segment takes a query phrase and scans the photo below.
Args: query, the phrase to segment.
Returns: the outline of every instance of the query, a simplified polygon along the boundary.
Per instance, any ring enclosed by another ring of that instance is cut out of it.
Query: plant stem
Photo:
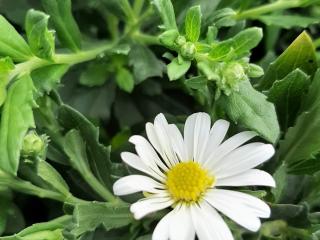
[[[261,15],[271,12],[292,8],[300,7],[301,3],[302,5],[301,1],[297,0],[283,1],[279,0],[277,1],[272,3],[257,7],[241,12],[239,12],[236,16],[235,14],[235,19],[238,20],[250,19],[254,19],[260,16]]]
[[[141,42],[147,45],[159,45],[161,44],[158,37],[152,35],[146,34],[140,32],[136,32],[136,33],[132,35],[132,38],[139,42]]]
[[[34,57],[27,61],[16,65],[15,69],[10,73],[9,78],[9,82],[17,76],[28,73],[38,68],[47,66],[55,64],[67,64],[71,66],[78,63],[89,61],[95,58],[99,55],[113,48],[117,43],[112,43],[108,42],[101,45],[101,44],[97,47],[92,49],[81,51],[76,53],[62,54],[55,54],[53,61],[37,58],[39,57]]]
[[[105,188],[96,178],[90,171],[86,171],[85,173],[80,173],[82,176],[94,191],[105,200],[111,202],[117,202],[118,200],[118,198],[116,197]]]

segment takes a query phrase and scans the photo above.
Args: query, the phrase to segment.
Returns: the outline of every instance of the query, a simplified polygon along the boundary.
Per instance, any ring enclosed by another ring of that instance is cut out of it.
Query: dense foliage
[[[297,240],[320,240],[320,72],[318,66],[320,0],[183,0],[85,0],[0,0],[0,100],[1,110],[0,133],[0,234],[7,240],[110,239],[119,240],[149,240],[155,225],[164,214],[153,214],[141,221],[134,220],[129,210],[129,204],[140,197],[135,195],[121,199],[113,195],[112,186],[116,179],[134,171],[120,161],[120,152],[134,149],[127,141],[132,134],[144,134],[144,125],[162,111],[172,121],[180,125],[191,112],[202,111],[209,113],[213,121],[222,118],[232,122],[232,133],[245,129],[257,131],[260,140],[274,144],[277,154],[261,168],[273,175],[277,183],[276,189],[249,187],[241,190],[266,200],[272,209],[272,216],[264,222],[259,233],[250,233],[226,219],[237,240],[261,240],[268,239]]]

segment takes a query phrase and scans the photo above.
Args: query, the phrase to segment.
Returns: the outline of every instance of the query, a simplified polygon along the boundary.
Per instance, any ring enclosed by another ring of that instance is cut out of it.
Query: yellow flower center
[[[183,162],[179,163],[169,170],[167,174],[166,186],[173,199],[177,202],[181,202],[192,203],[199,201],[208,188],[210,188],[214,184],[215,180],[214,176],[210,176],[207,170],[203,169],[200,165],[201,164],[191,161],[187,162]]]

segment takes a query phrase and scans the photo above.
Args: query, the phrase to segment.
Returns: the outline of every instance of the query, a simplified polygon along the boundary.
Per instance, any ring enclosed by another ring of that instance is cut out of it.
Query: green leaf
[[[294,70],[298,68],[304,72],[309,75],[313,75],[317,68],[317,61],[315,53],[315,49],[312,40],[306,32],[304,32],[299,35],[287,49],[270,65],[266,72],[264,77],[259,84],[259,89],[269,89],[276,80],[282,79]]]
[[[211,26],[215,26],[218,28],[225,27],[229,27],[235,25],[237,21],[235,19],[236,12],[233,9],[229,8],[224,8],[215,11],[211,13],[205,22],[207,27],[208,26],[211,25]]]
[[[45,161],[42,160],[38,162],[37,167],[37,175],[47,183],[50,185],[59,192],[65,195],[66,196],[70,195],[69,190],[69,188],[67,184],[60,174],[58,173],[56,169],[53,168],[50,164]]]
[[[133,91],[134,85],[134,81],[133,77],[130,72],[126,69],[124,68],[120,68],[117,72],[116,77],[116,81],[119,88],[125,91],[130,93]]]
[[[251,51],[250,50],[257,46],[258,44],[261,40],[263,36],[262,29],[257,27],[252,27],[244,30],[239,33],[234,37],[233,38],[233,47],[234,53],[239,57],[247,54]]]
[[[315,24],[320,22],[318,18],[307,17],[296,15],[266,15],[264,16],[259,16],[257,19],[261,21],[267,25],[277,26],[282,28],[289,29],[295,27],[300,27],[305,28],[312,24]]]
[[[110,176],[109,172],[111,168],[110,153],[110,148],[106,147],[99,142],[99,129],[95,126],[79,112],[66,105],[62,105],[59,110],[58,115],[58,119],[61,124],[66,131],[69,131],[73,129],[77,129],[81,132],[81,137],[85,140],[86,144],[85,148],[90,162],[89,163],[91,168],[94,172],[95,176],[99,179],[99,181],[109,188],[111,189],[113,183]],[[77,145],[73,145],[78,149]]]
[[[106,82],[107,78],[108,69],[105,63],[95,62],[91,62],[84,71],[82,71],[80,78],[80,83],[85,86],[91,87],[96,86],[101,86]]]
[[[197,42],[199,38],[201,30],[201,9],[199,5],[198,6],[194,6],[189,9],[186,14],[185,23],[185,31],[187,40],[191,41],[192,42]]]
[[[181,77],[187,72],[191,65],[191,61],[187,61],[182,59],[181,62],[179,58],[175,58],[171,63],[167,65],[167,70],[170,81],[179,79]]]
[[[126,204],[116,204],[110,203],[88,202],[90,203],[76,205],[75,209],[73,214],[76,227],[72,231],[72,233],[79,236],[87,232],[94,231],[97,227],[102,226],[108,231],[112,229],[120,228],[130,224],[133,220],[132,215],[129,210],[129,206]]]
[[[174,9],[171,0],[154,0],[153,2],[157,9],[163,22],[164,26],[165,29],[168,30],[173,29],[177,29],[176,21],[175,16]]]
[[[48,93],[56,89],[59,84],[62,77],[67,71],[69,69],[69,65],[65,64],[53,64],[53,65],[42,67],[32,71],[31,76],[33,80],[36,90],[37,88],[37,93],[41,96],[46,93]]]
[[[0,105],[1,107],[6,98],[7,94],[7,86],[9,79],[10,72],[15,68],[15,67],[10,57],[6,57],[4,58],[0,58]]]
[[[42,3],[45,10],[50,16],[56,31],[59,39],[62,44],[70,49],[75,52],[81,49],[81,34],[77,24],[73,17],[72,13],[71,4],[71,0],[42,0]]]
[[[32,80],[29,75],[24,75],[17,80],[9,89],[7,98],[2,111],[0,129],[0,168],[9,173],[16,175],[18,169],[20,154],[20,150],[22,146],[23,139],[29,128],[35,127],[32,109],[33,105],[34,107],[33,92],[34,88]]]
[[[0,16],[0,55],[4,56],[8,56],[12,58],[14,61],[21,62],[26,61],[32,57],[32,53],[29,47],[25,41],[9,22],[1,15]]]
[[[309,80],[309,76],[297,68],[283,79],[275,81],[269,91],[268,96],[268,100],[274,103],[279,117],[279,121],[281,126],[285,129],[289,126],[292,126],[300,108],[302,98],[309,85],[310,81]]]
[[[51,60],[55,50],[55,45],[54,32],[48,30],[48,22],[49,16],[42,12],[31,9],[27,13],[25,26],[29,45],[34,54],[39,57],[46,59]]]
[[[185,80],[185,85],[193,89],[198,90],[196,89],[201,89],[207,86],[207,82],[208,82],[207,78],[204,76],[198,76],[196,77],[195,77]]]
[[[134,67],[133,68],[133,72],[135,77],[136,83],[140,83],[146,79],[152,77],[162,77],[162,74],[164,69],[164,65],[162,61],[160,61],[150,49],[142,45],[134,45],[131,50],[129,54],[129,65]]]
[[[303,164],[303,169],[309,172],[308,166],[313,167],[318,169],[319,163],[315,165],[315,161],[314,160],[317,154],[320,153],[320,97],[319,89],[320,83],[320,71],[318,71],[315,76],[311,85],[310,86],[306,101],[308,104],[303,104],[303,113],[297,118],[296,123],[293,127],[289,129],[285,136],[284,140],[280,142],[279,156],[280,160],[288,164],[288,172],[296,168],[301,164]],[[304,162],[309,160],[309,163]],[[300,173],[304,171],[300,171]]]
[[[259,92],[254,89],[251,85],[249,81],[244,81],[239,86],[239,92],[232,92],[229,96],[223,95],[218,99],[219,103],[233,121],[259,133],[262,137],[271,142],[275,143],[278,139],[280,132],[279,126],[275,109],[274,105],[266,100],[266,96]]]

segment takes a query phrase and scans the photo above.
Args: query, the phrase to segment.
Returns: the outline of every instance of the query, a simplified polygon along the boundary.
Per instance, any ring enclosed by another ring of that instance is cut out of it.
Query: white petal
[[[243,146],[233,151],[225,157],[223,159],[220,163],[215,166],[214,171],[215,175],[220,178],[234,175],[242,173],[248,170],[257,166],[271,158],[274,154],[275,150],[271,144],[252,143]]]
[[[172,166],[179,162],[178,161],[177,157],[173,149],[169,133],[169,125],[164,115],[162,114],[158,114],[155,119],[154,122],[154,128],[158,138],[160,145],[162,149],[162,156],[166,161],[170,163],[169,167],[170,166]]]
[[[150,143],[143,137],[138,135],[133,135],[135,136],[130,137],[129,141],[134,144],[135,144],[135,148],[139,156],[144,163],[158,175],[164,179],[165,177],[158,167],[158,166],[165,171],[169,169],[163,164],[163,163],[160,159],[155,151],[152,147]]]
[[[173,214],[174,210],[173,210],[163,217],[157,225],[154,231],[152,236],[152,240],[168,240],[169,238],[169,227],[171,224],[173,217],[172,218]]]
[[[146,176],[140,175],[130,175],[121,178],[114,183],[113,188],[114,194],[119,196],[126,195],[138,192],[147,191],[145,192],[155,193],[159,192],[159,189],[163,189],[164,187],[163,185],[151,178]]]
[[[196,119],[194,129],[194,143],[193,147],[194,157],[193,159],[198,162],[203,162],[204,151],[206,150],[206,147],[209,137],[211,122],[210,116],[206,113],[205,113],[199,112],[201,113],[196,113]]]
[[[219,146],[216,150],[217,151],[212,152],[208,158],[205,163],[205,166],[210,167],[208,168],[214,169],[221,159],[229,153],[257,135],[255,132],[250,131],[246,131],[237,134],[228,139]]]
[[[215,186],[266,186],[275,187],[276,183],[272,176],[268,173],[264,171],[256,169],[251,169],[242,173],[235,175],[223,178],[217,178],[216,181]]]
[[[188,155],[188,160],[193,160],[194,152],[193,153],[194,147],[194,134],[196,119],[197,114],[191,114],[187,119],[185,123],[184,130],[184,140]]]
[[[188,240],[192,239],[193,240],[195,237],[195,231],[192,223],[191,214],[189,207],[182,205],[181,207],[177,206],[176,208],[177,208],[174,212],[172,217],[172,221],[169,227],[170,236],[170,240]]]
[[[141,200],[131,205],[130,210],[133,214],[135,219],[140,219],[149,214],[166,208],[170,206],[174,203],[172,199],[168,196],[169,197],[152,197],[144,199]]]
[[[183,138],[181,133],[177,127],[177,126],[173,124],[169,124],[169,133],[171,140],[171,142],[173,149],[178,156],[181,162],[182,161],[187,161],[191,159],[188,159],[187,150],[185,146]]]
[[[214,152],[217,148],[222,142],[228,130],[230,123],[227,121],[220,119],[221,120],[217,120],[213,125],[210,131],[209,139],[207,144],[205,153],[204,158],[206,159],[209,157],[210,153]]]
[[[227,225],[221,217],[212,206],[209,206],[205,201],[200,204],[200,206],[194,205],[191,208],[192,218],[198,239],[203,240],[234,240],[230,230]]]
[[[133,168],[134,168],[151,176],[161,181],[164,179],[160,177],[156,174],[143,162],[139,156],[133,153],[129,152],[122,152],[121,155],[122,160],[127,164]]]
[[[257,217],[266,218],[270,216],[270,210],[269,206],[259,199],[243,193],[227,190],[213,189],[206,194],[205,198],[211,205],[237,223],[247,229],[254,232],[258,231],[261,225],[260,219]]]

